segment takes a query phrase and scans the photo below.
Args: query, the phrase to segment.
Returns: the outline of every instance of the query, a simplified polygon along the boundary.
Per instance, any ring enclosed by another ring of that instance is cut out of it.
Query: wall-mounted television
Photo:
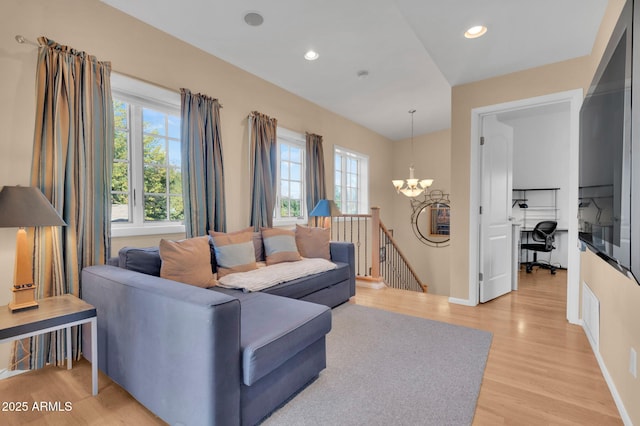
[[[640,96],[634,93],[634,63],[640,60],[639,55],[634,55],[633,40],[639,36],[633,34],[634,14],[640,13],[633,7],[634,0],[628,0],[623,9],[581,108],[580,116],[579,223],[579,238],[592,250],[620,271],[640,278],[640,201],[640,175],[639,154],[632,158],[632,152],[640,153],[640,105],[633,109],[635,97],[640,101]],[[632,196],[634,188],[638,194],[635,201]]]

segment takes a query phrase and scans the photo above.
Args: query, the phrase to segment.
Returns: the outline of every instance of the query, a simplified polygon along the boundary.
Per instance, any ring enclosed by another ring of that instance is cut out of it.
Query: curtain
[[[181,125],[183,197],[184,205],[184,219],[187,238],[207,235],[209,230],[225,232],[226,227],[224,176],[222,158],[222,149],[220,127],[220,106],[218,100],[199,94],[193,94],[187,89],[182,88],[181,93]]]
[[[105,263],[110,254],[110,202],[113,132],[113,109],[110,84],[111,63],[98,61],[94,57],[40,36],[36,76],[36,117],[31,178],[31,185],[39,188],[66,222],[67,227],[36,228],[34,235],[34,278],[38,298],[69,294],[81,296],[80,271],[85,266]],[[66,357],[64,331],[58,331],[16,342],[11,368],[26,369],[41,368],[46,364],[63,365]],[[80,327],[74,327],[72,333],[72,348],[74,359],[80,359]]]
[[[322,140],[322,136],[306,133],[306,194],[307,212],[311,212],[320,199],[326,199],[325,171],[324,162],[324,157]]]
[[[260,113],[253,111],[249,117],[250,159],[251,201],[250,224],[257,232],[262,227],[273,227],[273,216],[276,194],[277,152],[277,142],[276,138],[277,120]]]

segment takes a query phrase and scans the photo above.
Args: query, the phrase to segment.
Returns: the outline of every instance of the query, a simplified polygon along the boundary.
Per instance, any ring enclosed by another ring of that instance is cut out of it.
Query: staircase
[[[428,286],[421,281],[394,239],[392,234],[380,219],[380,207],[371,207],[371,214],[346,214],[332,218],[331,237],[333,241],[346,241],[354,243],[355,248],[356,274],[358,279],[384,283],[389,287],[426,293]]]

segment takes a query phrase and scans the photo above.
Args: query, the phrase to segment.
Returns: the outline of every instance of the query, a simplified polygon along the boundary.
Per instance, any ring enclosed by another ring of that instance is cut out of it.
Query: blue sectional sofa
[[[315,378],[326,365],[325,336],[331,329],[331,307],[344,303],[355,293],[354,244],[331,242],[331,261],[337,264],[337,269],[287,282],[256,293],[221,288],[205,289],[158,277],[160,261],[157,249],[123,249],[112,265],[92,266],[82,270],[82,298],[96,307],[98,319],[98,364],[100,369],[151,411],[170,424],[193,425],[251,425],[259,422]],[[90,345],[83,345],[86,357],[91,361]]]

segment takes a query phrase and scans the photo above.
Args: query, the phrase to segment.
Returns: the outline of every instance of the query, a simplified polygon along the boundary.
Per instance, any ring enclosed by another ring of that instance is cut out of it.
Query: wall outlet
[[[637,353],[635,349],[634,348],[630,348],[629,363],[629,371],[634,378],[637,378]]]

